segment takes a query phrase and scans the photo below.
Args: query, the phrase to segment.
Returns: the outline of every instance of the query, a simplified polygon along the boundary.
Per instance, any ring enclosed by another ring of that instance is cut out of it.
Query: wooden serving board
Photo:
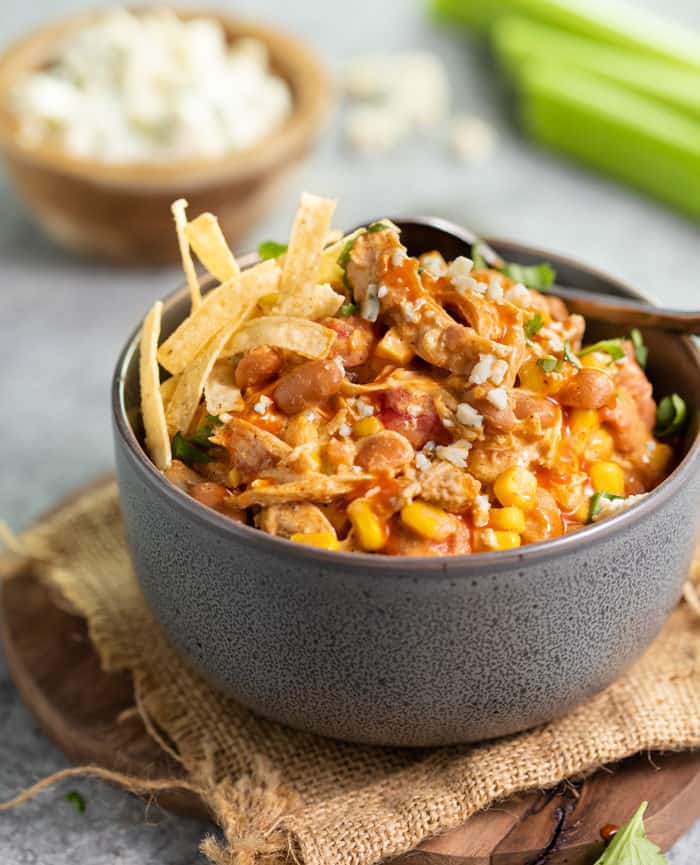
[[[596,773],[584,781],[549,792],[530,794],[509,800],[471,818],[464,825],[393,861],[393,865],[590,865],[604,848],[599,831],[606,823],[621,824],[629,819],[643,798],[649,801],[646,823],[650,836],[665,850],[700,817],[700,752],[662,755],[641,755]],[[83,620],[63,610],[28,567],[0,586],[0,634],[9,670],[23,699],[47,735],[76,763],[90,763],[143,777],[179,777],[182,769],[149,737],[135,711],[129,675],[103,673]],[[206,806],[190,793],[175,792],[159,795],[160,804],[178,813],[207,818]]]

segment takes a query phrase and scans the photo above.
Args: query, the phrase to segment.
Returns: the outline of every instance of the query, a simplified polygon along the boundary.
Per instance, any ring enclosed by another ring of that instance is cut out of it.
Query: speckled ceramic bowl
[[[132,336],[119,359],[112,389],[117,468],[128,539],[136,571],[149,605],[175,647],[205,677],[257,713],[304,730],[348,740],[386,745],[424,746],[466,742],[515,732],[558,716],[606,686],[645,650],[678,600],[697,535],[700,494],[700,441],[696,422],[689,435],[685,457],[673,474],[641,503],[611,519],[566,536],[513,551],[442,558],[395,558],[323,551],[286,541],[235,523],[201,505],[164,480],[140,445],[138,420],[138,337]],[[649,332],[650,373],[660,393],[675,390],[696,406],[700,392],[700,357],[690,340]],[[623,296],[636,296],[632,290],[586,267],[537,250],[496,242],[495,246],[505,257],[526,262],[547,258],[555,265],[562,283]],[[171,332],[187,311],[187,294],[182,290],[165,301],[164,334]],[[590,328],[594,337],[616,335],[612,327]],[[421,252],[419,235],[408,243],[413,253]]]

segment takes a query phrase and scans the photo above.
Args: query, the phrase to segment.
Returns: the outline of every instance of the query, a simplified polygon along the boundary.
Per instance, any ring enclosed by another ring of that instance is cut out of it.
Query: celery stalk
[[[609,45],[634,51],[644,56],[657,58],[682,67],[700,70],[700,35],[685,27],[619,0],[526,0],[431,0],[434,14],[438,17],[481,32],[489,32],[498,20],[506,15],[517,15]]]
[[[700,123],[650,100],[604,81],[594,75],[544,61],[523,68],[517,82],[521,93],[520,111],[525,129],[535,140],[552,149],[566,154],[631,184],[700,220]]]
[[[506,16],[498,21],[492,30],[492,43],[497,56],[516,79],[524,65],[546,58],[546,63],[554,63],[594,74],[610,82],[654,99],[700,120],[700,73],[669,64],[664,61],[644,57],[639,54],[591,41],[526,19]]]

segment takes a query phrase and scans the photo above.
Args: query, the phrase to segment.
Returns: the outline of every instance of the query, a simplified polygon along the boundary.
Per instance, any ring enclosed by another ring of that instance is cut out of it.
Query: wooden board
[[[663,755],[642,755],[601,771],[582,782],[563,786],[558,790],[518,797],[473,817],[461,827],[422,845],[419,849],[394,861],[393,865],[589,865],[603,849],[599,831],[606,823],[626,823],[643,798],[650,802],[646,823],[650,836],[665,850],[700,817],[700,752]],[[0,632],[8,667],[21,696],[47,735],[77,763],[92,763],[136,775],[154,777],[177,776],[181,769],[148,735],[133,708],[133,695],[128,675],[103,673],[83,620],[63,610],[28,569],[0,587]],[[204,803],[188,793],[175,792],[158,797],[162,805],[178,813],[207,817]]]

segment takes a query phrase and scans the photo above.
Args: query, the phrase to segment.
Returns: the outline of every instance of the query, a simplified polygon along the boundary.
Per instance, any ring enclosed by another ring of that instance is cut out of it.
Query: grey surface
[[[275,215],[251,232],[251,244],[267,237],[284,238],[300,187],[341,197],[337,224],[357,222],[387,211],[430,211],[471,224],[481,232],[505,235],[574,255],[605,268],[669,303],[699,306],[700,245],[697,226],[623,188],[541,154],[517,137],[504,114],[501,88],[480,51],[443,32],[428,31],[419,4],[400,0],[356,0],[351,7],[314,0],[229,0],[219,5],[277,20],[316,43],[333,69],[357,51],[423,46],[439,50],[450,66],[458,107],[479,112],[495,124],[500,133],[494,158],[479,168],[454,164],[434,145],[421,141],[409,144],[394,158],[369,162],[343,158],[336,125],[281,203]],[[154,299],[175,285],[176,271],[142,272],[121,270],[68,257],[38,236],[20,205],[4,183],[0,187],[0,408],[4,441],[0,487],[0,512],[14,528],[21,528],[65,491],[112,465],[107,385],[116,352],[126,332]],[[87,817],[74,814],[57,790],[16,813],[0,815],[0,862],[48,865],[174,865],[195,862],[199,828],[158,814],[158,827],[145,823],[143,806],[118,792],[74,781],[89,797]],[[10,795],[21,786],[67,763],[35,728],[4,674],[0,671],[0,796]],[[36,0],[32,3],[2,2],[3,44],[49,16],[95,4]],[[657,8],[692,25],[700,27],[700,9],[695,0],[636,0],[637,4]],[[700,842],[700,824],[670,856],[673,865],[697,865]]]

